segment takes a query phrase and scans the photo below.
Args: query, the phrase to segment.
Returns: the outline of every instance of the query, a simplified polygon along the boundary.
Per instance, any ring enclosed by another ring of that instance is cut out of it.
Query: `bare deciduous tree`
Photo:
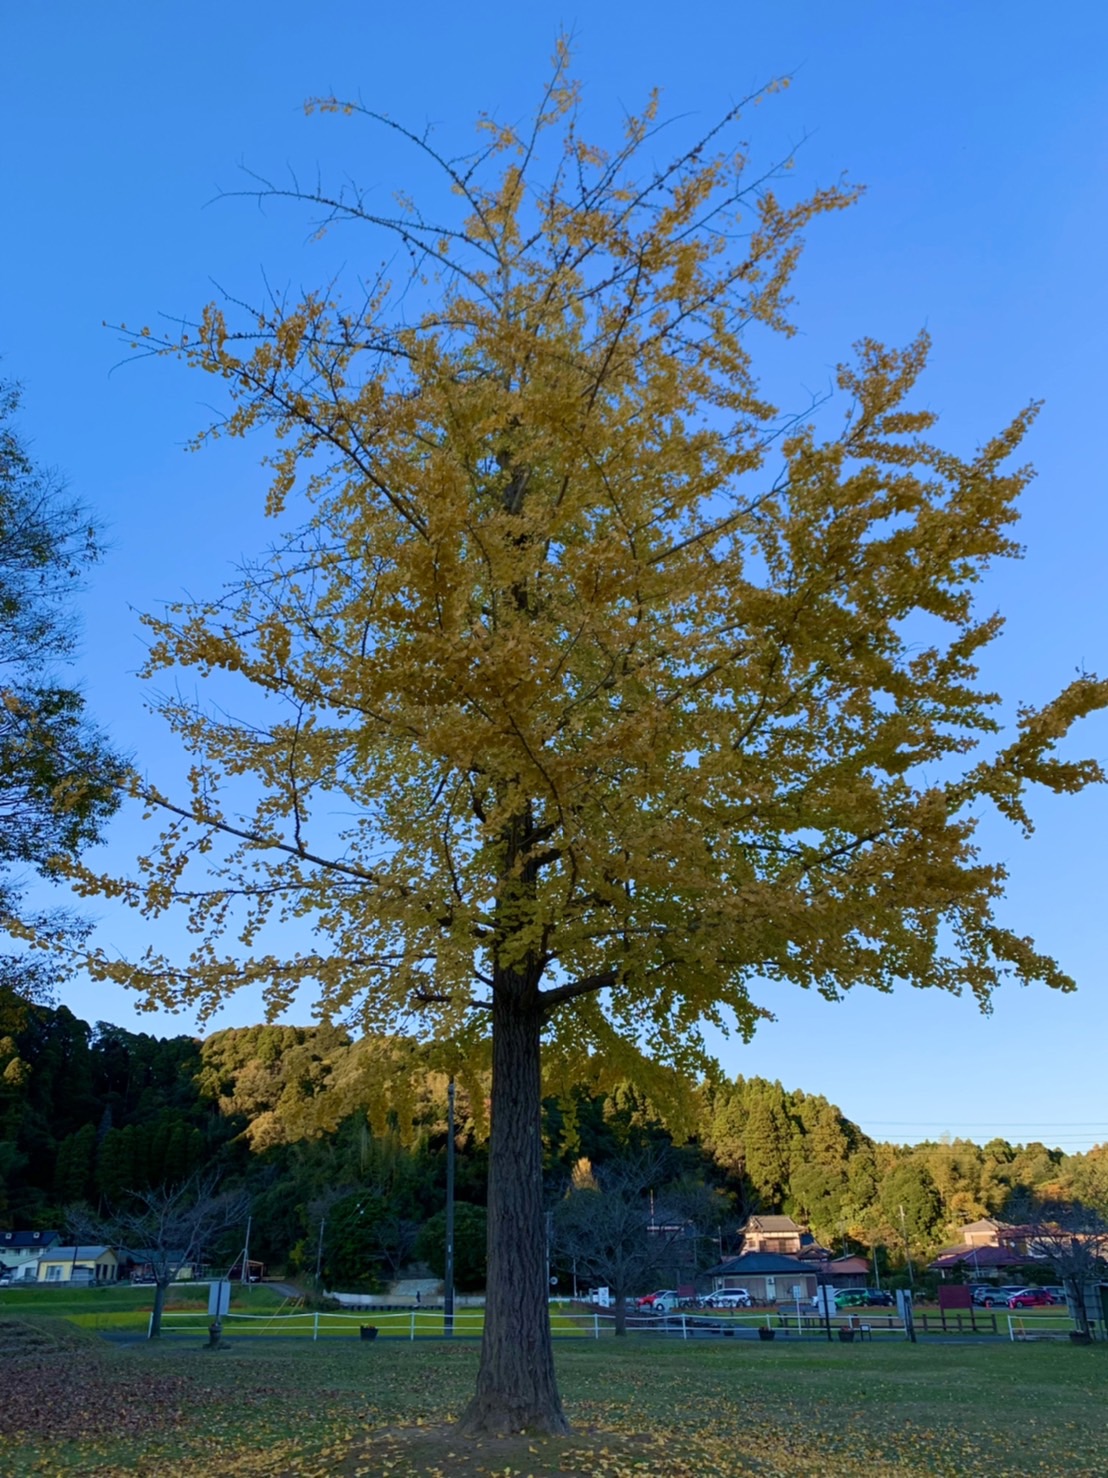
[[[1086,1292],[1090,1285],[1104,1278],[1108,1272],[1108,1222],[1099,1211],[1081,1202],[1025,1196],[1008,1204],[1007,1215],[1025,1229],[1029,1252],[1048,1260],[1065,1288],[1078,1331],[1086,1336],[1091,1332]]]
[[[155,1284],[154,1305],[148,1338],[159,1338],[167,1289],[187,1266],[199,1263],[223,1234],[246,1219],[249,1203],[246,1193],[220,1192],[216,1175],[194,1176],[179,1184],[128,1193],[125,1202],[105,1216],[83,1206],[72,1208],[66,1222],[76,1240],[101,1241],[149,1268]]]
[[[563,1259],[570,1260],[590,1279],[607,1286],[614,1297],[615,1334],[626,1335],[627,1298],[665,1270],[686,1262],[691,1274],[696,1269],[698,1240],[713,1218],[715,1193],[702,1186],[669,1185],[664,1155],[645,1153],[624,1158],[595,1171],[578,1169],[568,1193],[553,1212],[552,1246]]]

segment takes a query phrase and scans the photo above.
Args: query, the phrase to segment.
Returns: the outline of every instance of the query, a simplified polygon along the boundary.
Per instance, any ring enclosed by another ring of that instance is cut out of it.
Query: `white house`
[[[60,1233],[53,1230],[37,1231],[0,1231],[0,1264],[18,1280],[27,1279],[32,1280],[37,1277],[37,1264],[42,1253],[57,1245]]]

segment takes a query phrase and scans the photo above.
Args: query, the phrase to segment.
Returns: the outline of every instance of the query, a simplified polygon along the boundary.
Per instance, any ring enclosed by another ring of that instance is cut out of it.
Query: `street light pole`
[[[443,1330],[445,1337],[451,1338],[453,1334],[454,1316],[454,1168],[455,1142],[454,1125],[455,1085],[452,1076],[448,1084],[447,1142],[446,1149],[446,1207]]]

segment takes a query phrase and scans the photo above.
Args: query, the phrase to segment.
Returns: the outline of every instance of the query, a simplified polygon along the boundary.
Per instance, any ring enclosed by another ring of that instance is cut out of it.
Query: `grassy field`
[[[257,1342],[210,1353],[197,1340],[114,1346],[67,1321],[0,1310],[0,1350],[8,1378],[0,1405],[0,1472],[6,1475],[60,1474],[268,1475],[409,1475],[613,1478],[721,1478],[725,1475],[952,1475],[1047,1474],[1101,1475],[1108,1471],[1108,1426],[1103,1399],[1108,1372],[1108,1347],[799,1343],[561,1342],[557,1347],[559,1373],[575,1437],[558,1443],[522,1437],[478,1446],[459,1443],[447,1426],[472,1387],[478,1355],[476,1343]]]

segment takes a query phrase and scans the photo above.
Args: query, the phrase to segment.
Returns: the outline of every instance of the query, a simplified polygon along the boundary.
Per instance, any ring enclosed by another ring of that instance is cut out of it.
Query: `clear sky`
[[[791,90],[750,113],[747,134],[763,158],[798,149],[796,173],[802,187],[848,175],[868,186],[861,205],[816,227],[796,287],[800,335],[786,367],[798,404],[827,386],[835,364],[863,334],[900,343],[927,325],[936,345],[924,395],[956,448],[968,451],[1032,398],[1046,401],[1028,448],[1040,475],[1024,502],[1025,559],[991,575],[981,600],[1009,617],[986,674],[1012,702],[1045,700],[1079,668],[1108,672],[1104,594],[1107,521],[1104,474],[1108,90],[1108,7],[1092,3],[887,0],[703,0],[696,6],[595,1],[575,13],[558,3],[390,6],[350,0],[191,0],[190,4],[57,0],[6,9],[0,165],[4,218],[0,316],[1,369],[26,387],[22,427],[39,461],[57,466],[107,526],[110,549],[83,602],[82,675],[92,712],[154,778],[176,765],[165,734],[143,710],[137,613],[183,593],[213,594],[237,559],[266,543],[256,447],[238,446],[190,457],[182,445],[206,420],[209,383],[158,363],[119,364],[126,351],[102,323],[194,315],[219,285],[249,298],[263,279],[295,289],[318,285],[336,264],[357,268],[364,242],[311,246],[304,216],[214,197],[243,185],[240,164],[269,175],[342,176],[388,191],[409,183],[401,160],[376,136],[344,120],[304,117],[305,97],[335,91],[417,125],[433,123],[445,145],[465,150],[476,111],[516,119],[530,108],[560,26],[572,27],[593,137],[606,139],[653,84],[664,88],[664,111],[706,122],[775,75],[793,74]],[[1104,860],[1108,794],[1041,802],[1030,842],[999,822],[985,827],[985,846],[1012,869],[1003,920],[1036,938],[1080,983],[1076,996],[1008,988],[983,1020],[971,1002],[905,990],[890,997],[859,993],[837,1008],[781,986],[762,998],[779,1016],[749,1045],[721,1044],[726,1069],[826,1094],[874,1136],[903,1140],[952,1135],[1038,1139],[1073,1150],[1107,1139]],[[187,1018],[136,1017],[127,994],[74,981],[65,998],[77,1014],[149,1030],[192,1030]],[[145,942],[141,920],[102,913],[101,937],[126,957]],[[1072,749],[1108,759],[1108,719],[1085,725]],[[107,856],[123,867],[141,839],[127,818],[116,826]],[[216,1024],[239,1025],[255,1016],[246,1002]]]

